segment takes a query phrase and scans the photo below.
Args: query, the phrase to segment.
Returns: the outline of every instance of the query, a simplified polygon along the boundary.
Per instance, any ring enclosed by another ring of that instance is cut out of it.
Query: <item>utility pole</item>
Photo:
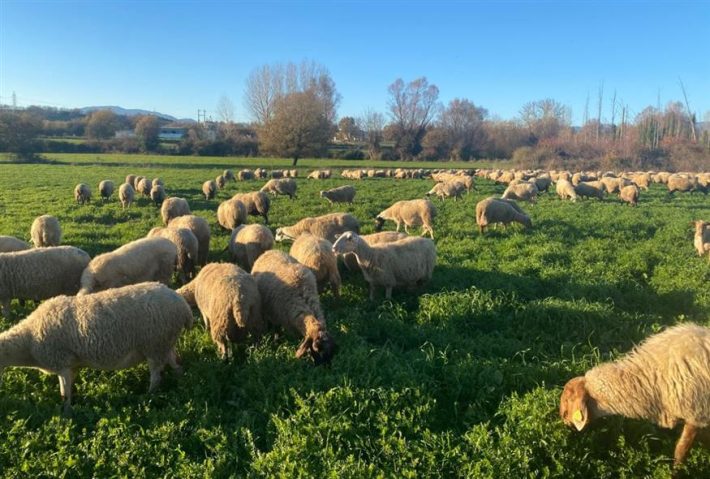
[[[17,109],[17,98],[16,93],[14,90],[12,93],[12,99],[13,111],[14,113]]]

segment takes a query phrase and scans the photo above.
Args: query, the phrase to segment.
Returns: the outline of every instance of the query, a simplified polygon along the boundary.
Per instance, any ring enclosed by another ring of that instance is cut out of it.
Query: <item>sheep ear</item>
[[[304,355],[309,352],[312,346],[313,342],[312,338],[306,338],[299,346],[295,354],[295,357],[300,359]]]

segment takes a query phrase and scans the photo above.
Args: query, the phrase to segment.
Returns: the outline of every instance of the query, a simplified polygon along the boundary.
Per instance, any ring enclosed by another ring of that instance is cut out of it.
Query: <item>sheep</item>
[[[292,169],[290,170],[286,170],[288,171],[288,175],[287,176],[291,178],[295,178],[298,177],[298,170],[296,169]],[[328,169],[328,177],[330,177],[330,172]]]
[[[224,170],[221,176],[223,177],[225,181],[236,181],[234,174],[231,170],[227,169],[225,170]]]
[[[255,177],[260,179],[264,179],[268,177],[268,172],[263,168],[257,168],[254,172]]]
[[[273,248],[274,240],[272,232],[265,226],[258,224],[252,224],[248,225],[241,225],[233,229],[229,242],[228,247],[232,260],[234,261],[247,271],[251,271],[253,264],[260,255]]]
[[[601,417],[618,414],[630,418],[645,419],[665,428],[674,428],[680,421],[684,423],[683,430],[675,448],[674,461],[675,466],[682,464],[692,445],[697,431],[710,427],[710,328],[689,323],[675,326],[648,338],[626,356],[614,362],[602,364],[567,382],[561,395],[559,412],[564,423],[581,431],[591,422]]]
[[[431,201],[427,199],[418,199],[414,200],[408,200],[398,201],[388,208],[379,213],[375,219],[375,230],[379,232],[382,228],[385,221],[390,220],[396,222],[396,231],[400,231],[400,226],[404,224],[405,233],[409,234],[408,227],[422,225],[422,236],[429,233],[432,239],[434,238],[433,227],[433,221],[437,214],[437,210]]]
[[[487,225],[498,223],[502,223],[505,227],[512,222],[517,222],[523,225],[527,228],[532,228],[532,223],[530,217],[524,213],[514,201],[505,199],[499,199],[492,196],[477,203],[476,208],[476,220],[480,233],[484,235]]]
[[[196,266],[198,259],[198,253],[199,247],[197,238],[191,230],[186,228],[162,227],[155,227],[150,230],[146,237],[148,238],[159,237],[170,240],[175,246],[177,250],[177,261],[176,266],[180,283],[185,284],[188,279],[194,278]]]
[[[652,179],[651,175],[648,173],[643,173],[639,174],[631,176],[631,181],[637,185],[640,188],[648,191],[650,183],[651,183]]]
[[[59,221],[55,216],[47,215],[41,215],[34,220],[31,226],[30,234],[32,242],[36,248],[45,247],[55,247],[60,245],[62,237],[62,230]]]
[[[355,188],[351,185],[346,185],[334,188],[328,190],[320,190],[320,197],[328,200],[331,205],[335,203],[346,203],[352,204],[355,196],[356,192]]]
[[[575,188],[569,180],[563,179],[559,179],[556,184],[556,192],[559,197],[563,200],[570,199],[575,202],[577,198],[577,194]]]
[[[85,203],[89,203],[91,198],[91,191],[88,185],[80,183],[76,185],[74,191],[74,195],[75,201],[79,204],[83,205]]]
[[[694,241],[694,245],[700,256],[710,251],[710,223],[700,220],[698,220],[693,223],[695,227]]]
[[[158,283],[143,283],[85,296],[60,296],[46,301],[25,319],[0,335],[0,376],[6,367],[30,367],[59,376],[60,392],[66,414],[71,411],[72,388],[78,369],[85,367],[101,369],[123,369],[147,360],[150,372],[150,393],[160,384],[162,370],[166,364],[179,371],[175,346],[181,332],[192,325],[193,317],[189,306],[177,293]]]
[[[376,286],[381,286],[385,287],[385,298],[390,300],[393,287],[419,285],[431,279],[436,260],[436,249],[432,239],[417,237],[409,237],[393,242],[378,244],[370,246],[355,233],[347,232],[341,235],[333,246],[333,253],[340,254],[353,253],[366,281],[369,285],[369,300],[374,300]]]
[[[304,233],[295,240],[290,249],[289,254],[299,262],[310,269],[313,273],[319,286],[322,286],[326,281],[329,282],[332,292],[336,298],[340,296],[341,278],[338,269],[337,258],[332,249],[333,245],[331,242],[314,236],[309,233]]]
[[[619,197],[622,202],[626,202],[633,206],[637,206],[638,202],[639,194],[639,188],[635,185],[629,185],[622,188],[619,193]]]
[[[270,250],[261,255],[253,265],[252,274],[255,278],[262,301],[262,313],[269,323],[283,327],[287,332],[300,334],[304,338],[297,350],[295,356],[300,358],[309,352],[316,365],[330,363],[336,349],[335,342],[328,331],[318,296],[316,280],[312,272],[289,255],[277,250]]]
[[[440,183],[436,183],[432,189],[426,194],[427,197],[434,195],[441,199],[449,198],[453,197],[455,202],[459,199],[465,188],[464,184],[456,180],[454,181],[444,182]]]
[[[136,190],[136,192],[143,195],[143,196],[150,197],[150,193],[152,188],[152,183],[150,179],[143,177],[138,183]]]
[[[272,170],[271,173],[271,178],[274,179],[279,179],[284,178],[284,172],[281,170]]]
[[[12,236],[8,236],[0,235],[0,253],[12,252],[25,250],[30,248],[30,245],[26,242]]]
[[[684,192],[692,192],[696,190],[698,186],[697,178],[681,175],[675,174],[668,177],[667,185],[668,189],[668,195],[670,196],[677,191]]]
[[[135,176],[135,177],[132,184],[133,187],[136,192],[139,192],[139,190],[138,186],[141,180],[145,178],[146,177],[142,176],[138,175],[140,176]]]
[[[393,242],[408,237],[408,235],[404,233],[392,231],[384,231],[367,235],[360,235],[360,238],[370,246],[378,244]],[[353,271],[359,271],[360,269],[354,254],[350,253],[346,253],[345,255],[342,255],[343,262],[348,270]]]
[[[254,178],[254,173],[247,169],[245,169],[238,172],[238,177],[239,181],[253,180]]]
[[[508,185],[501,198],[505,199],[527,201],[533,204],[537,201],[538,190],[536,184],[528,182],[521,183]]]
[[[293,240],[302,234],[306,232],[310,233],[317,237],[325,239],[331,242],[335,241],[337,235],[346,231],[352,231],[359,232],[359,223],[355,217],[348,213],[333,213],[316,217],[308,217],[304,218],[292,226],[285,226],[277,229],[275,237],[276,241]]]
[[[205,197],[205,200],[210,200],[215,198],[217,190],[217,183],[213,180],[208,180],[203,183],[202,187],[202,191]]]
[[[533,180],[539,192],[548,192],[549,188],[552,183],[552,179],[548,174],[544,174],[537,177]]]
[[[594,186],[584,182],[579,182],[574,188],[575,193],[579,197],[585,198],[594,197],[598,198],[599,200],[603,200],[604,196],[604,192],[600,189]]]
[[[159,177],[157,177],[152,180],[152,185],[154,186],[157,184],[163,187],[164,188],[165,186],[164,181]]]
[[[194,215],[188,214],[190,215],[183,215],[173,219],[169,222],[168,226],[172,228],[187,228],[194,234],[198,242],[198,246],[197,265],[204,266],[207,262],[211,233],[208,222],[204,218]]]
[[[220,189],[224,189],[226,185],[226,180],[223,175],[218,175],[220,176],[217,176],[214,182],[215,182],[215,186]]]
[[[98,188],[101,197],[103,201],[108,201],[113,193],[114,189],[114,185],[113,181],[109,180],[104,180],[99,183]]]
[[[247,222],[247,211],[243,202],[233,198],[219,204],[217,211],[217,219],[220,226],[227,230],[231,230],[242,224]]]
[[[125,181],[125,182],[133,187],[135,181],[136,175],[130,174],[126,176]]]
[[[293,179],[285,178],[280,179],[274,179],[270,180],[262,187],[260,191],[270,193],[274,196],[278,194],[283,195],[288,195],[291,200],[296,197],[297,184]]]
[[[262,317],[261,299],[257,285],[252,276],[234,264],[222,263],[210,263],[189,283],[176,291],[191,306],[196,306],[201,312],[205,326],[218,349],[221,359],[226,360],[232,355],[231,343],[243,341],[249,333],[255,338],[259,338],[265,331],[265,323]]]
[[[190,208],[187,201],[185,199],[177,197],[172,197],[164,200],[161,207],[161,216],[164,224],[168,225],[171,220],[179,216],[191,214]]]
[[[313,170],[307,177],[307,179],[327,179],[331,177],[331,170]]]
[[[177,248],[169,239],[155,237],[139,239],[128,243],[112,251],[94,257],[81,274],[81,288],[77,294],[83,295],[104,290],[147,281],[158,281],[168,285],[174,271],[177,260]]]
[[[119,187],[119,198],[123,208],[130,207],[134,199],[135,191],[130,183],[126,182]]]
[[[76,294],[79,289],[81,274],[90,261],[89,255],[81,249],[70,246],[57,246],[49,248],[38,248],[6,253],[0,253],[0,299],[4,316],[8,319],[10,312],[10,302],[13,298],[22,299],[44,300],[62,294]]]
[[[618,193],[622,188],[631,184],[631,181],[624,178],[610,177],[603,177],[599,180],[604,186],[604,188],[609,194]]]
[[[265,224],[268,224],[268,215],[270,208],[270,199],[267,194],[259,191],[235,194],[232,198],[241,201],[245,206],[249,215],[256,216],[263,216]]]
[[[150,191],[150,195],[151,199],[155,204],[157,206],[161,206],[164,201],[166,196],[164,188],[162,184],[153,183]]]

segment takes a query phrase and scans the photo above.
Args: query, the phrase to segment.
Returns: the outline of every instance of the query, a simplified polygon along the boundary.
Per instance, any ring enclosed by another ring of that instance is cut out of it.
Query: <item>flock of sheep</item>
[[[304,218],[294,224],[272,230],[267,226],[272,194],[297,198],[297,170],[267,171],[261,168],[233,173],[229,170],[201,186],[207,201],[230,181],[272,177],[259,191],[239,193],[217,205],[218,226],[231,233],[227,249],[233,263],[208,263],[211,228],[206,220],[193,214],[184,198],[166,197],[164,181],[129,174],[117,192],[123,208],[129,208],[139,193],[159,205],[164,226],[151,229],[145,237],[93,258],[77,247],[61,246],[62,232],[58,219],[46,214],[35,219],[29,231],[34,248],[17,238],[0,235],[0,300],[4,317],[9,317],[11,299],[44,301],[33,313],[0,335],[0,375],[7,366],[33,367],[58,375],[65,408],[70,409],[73,382],[79,368],[122,369],[147,360],[150,372],[150,391],[158,386],[165,365],[180,370],[176,343],[182,331],[193,324],[192,306],[198,309],[222,359],[231,356],[231,344],[258,338],[273,326],[301,338],[296,357],[309,355],[316,364],[329,364],[338,347],[328,330],[318,294],[328,286],[337,298],[341,287],[339,259],[348,270],[362,271],[372,301],[379,287],[389,299],[394,288],[418,286],[432,278],[437,256],[433,233],[437,210],[429,198],[398,201],[377,215],[374,234],[361,236],[359,220],[347,212]],[[566,383],[560,402],[560,415],[565,423],[582,430],[592,419],[611,414],[647,419],[668,428],[682,421],[684,429],[675,451],[676,465],[683,462],[698,430],[710,427],[710,328],[682,324],[653,336],[622,360],[601,365]],[[710,174],[639,172],[635,173],[492,170],[344,170],[341,175],[348,179],[379,178],[432,178],[436,184],[425,196],[457,199],[475,189],[475,176],[507,185],[502,197],[483,198],[476,206],[475,217],[481,233],[492,224],[520,223],[531,229],[532,221],[516,201],[534,202],[554,184],[560,199],[600,198],[616,192],[621,200],[637,206],[640,191],[654,182],[666,184],[670,195],[677,191],[709,193]],[[357,189],[351,184],[319,192],[330,204],[353,203]],[[710,223],[696,221],[694,244],[699,255],[710,254]],[[91,201],[91,188],[83,183],[76,186],[73,197],[80,204]],[[115,183],[104,179],[97,188],[104,202],[112,197]],[[273,249],[275,242],[293,241],[289,254]],[[315,170],[308,179],[331,178],[331,170]],[[396,231],[381,231],[387,220],[396,224]],[[409,228],[421,226],[421,237],[409,236]],[[180,286],[176,291],[168,287],[175,273]],[[263,223],[248,223],[249,216],[262,217]]]

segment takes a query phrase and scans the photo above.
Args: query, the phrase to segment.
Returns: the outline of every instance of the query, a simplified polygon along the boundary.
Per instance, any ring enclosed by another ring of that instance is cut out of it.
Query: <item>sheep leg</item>
[[[149,393],[153,393],[157,388],[161,381],[161,374],[165,364],[165,360],[148,359],[148,365],[150,373],[150,378]]]
[[[408,226],[405,222],[404,227],[404,229],[406,234],[409,234],[408,227]],[[400,229],[396,230],[399,231],[399,230]]]
[[[374,301],[375,297],[375,287],[374,283],[369,283],[369,299],[372,301]]]
[[[694,425],[686,423],[684,426],[683,430],[675,448],[674,459],[674,467],[680,466],[684,461],[689,451],[692,446],[697,433],[697,429]]]
[[[75,376],[75,371],[70,368],[65,368],[58,373],[59,384],[60,388],[60,393],[63,403],[63,411],[65,415],[71,414],[72,410],[71,404],[73,384]]]
[[[180,364],[180,359],[175,349],[172,349],[168,355],[167,360],[170,367],[178,374],[182,374],[183,370]]]

